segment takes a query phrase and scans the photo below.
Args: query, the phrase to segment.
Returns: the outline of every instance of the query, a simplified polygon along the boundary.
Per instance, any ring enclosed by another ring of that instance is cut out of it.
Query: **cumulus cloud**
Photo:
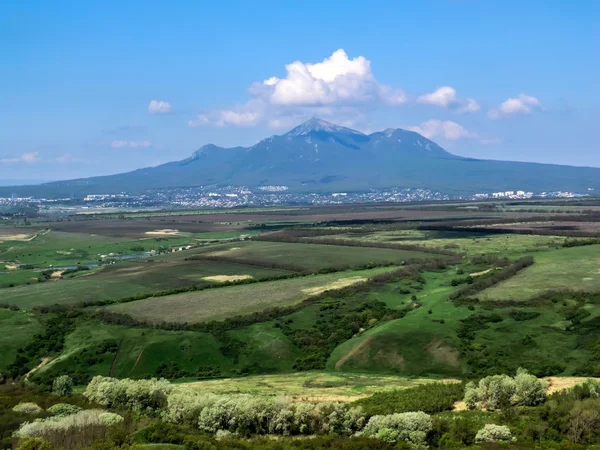
[[[148,114],[166,114],[172,112],[172,106],[169,102],[160,100],[151,100],[148,106]]]
[[[272,126],[287,122],[284,118],[293,115],[309,114],[309,110],[326,107],[335,109],[369,105],[373,107],[380,105],[399,105],[407,102],[407,97],[402,89],[392,87],[378,82],[373,74],[370,61],[361,55],[351,59],[343,49],[339,49],[322,61],[315,63],[293,62],[285,66],[286,75],[282,78],[273,76],[261,82],[254,82],[248,90],[251,99],[245,104],[230,108],[201,114],[189,121],[188,125],[194,127],[206,125],[220,126],[252,126],[265,121]]]
[[[452,121],[444,121],[434,119],[424,122],[417,126],[408,127],[409,130],[414,131],[430,139],[434,139],[438,137],[441,137],[447,140],[457,140],[467,138],[472,138],[477,137],[476,133],[468,131],[461,125]]]
[[[510,98],[496,107],[489,110],[488,115],[489,118],[495,120],[505,117],[523,114],[530,114],[536,110],[542,110],[542,106],[537,98],[521,93],[517,98]]]
[[[10,156],[0,159],[0,163],[4,165],[17,164],[34,164],[40,160],[39,152],[25,152],[20,155],[16,156]]]
[[[110,143],[110,147],[114,149],[146,149],[152,146],[151,142],[147,140],[136,141],[128,140],[114,140]]]
[[[432,92],[418,97],[417,102],[419,103],[432,105],[444,108],[455,109],[457,112],[462,114],[475,112],[479,110],[480,108],[479,104],[472,98],[464,99],[459,98],[455,89],[449,86],[441,86]]]

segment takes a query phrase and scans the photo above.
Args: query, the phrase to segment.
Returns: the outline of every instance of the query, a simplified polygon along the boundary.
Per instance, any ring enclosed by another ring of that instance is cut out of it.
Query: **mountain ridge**
[[[266,138],[249,147],[224,148],[211,144],[204,145],[182,160],[119,174],[46,183],[41,185],[0,188],[0,197],[10,190],[24,196],[83,196],[88,194],[125,192],[140,193],[149,190],[213,185],[222,186],[230,185],[254,188],[266,185],[287,185],[290,192],[311,192],[360,191],[391,188],[425,188],[451,195],[465,195],[507,190],[525,190],[535,192],[558,190],[580,192],[600,188],[600,169],[596,168],[464,158],[450,153],[433,141],[416,132],[399,128],[384,130],[368,134],[313,118],[282,134]]]

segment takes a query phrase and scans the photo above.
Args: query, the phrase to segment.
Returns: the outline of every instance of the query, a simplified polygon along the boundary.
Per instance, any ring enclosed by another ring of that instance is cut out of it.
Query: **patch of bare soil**
[[[460,365],[459,360],[459,354],[458,350],[449,346],[439,339],[435,337],[430,343],[425,346],[425,350],[432,355],[435,360],[440,363],[453,367],[457,367]]]
[[[158,229],[160,230],[146,231],[144,234],[152,236],[176,236],[180,234],[179,230],[175,229]]]
[[[226,256],[231,254],[231,253],[241,249],[240,247],[231,247],[231,248],[224,250],[207,253],[208,256]]]
[[[235,281],[254,278],[250,275],[246,274],[244,275],[219,275],[203,277],[202,280],[221,282],[226,282]]]
[[[581,383],[591,377],[547,377],[543,379],[548,385],[548,394],[550,394],[564,390],[569,389]],[[600,378],[596,378],[596,379],[600,381]]]
[[[362,282],[367,281],[367,278],[361,277],[350,277],[335,281],[326,285],[310,288],[303,289],[302,292],[309,295],[317,295],[329,290],[339,289],[353,285]]]
[[[337,402],[348,403],[364,398],[368,397],[368,395],[361,394],[357,395],[335,395],[299,395],[291,397],[293,401],[298,402],[314,403],[329,402]]]

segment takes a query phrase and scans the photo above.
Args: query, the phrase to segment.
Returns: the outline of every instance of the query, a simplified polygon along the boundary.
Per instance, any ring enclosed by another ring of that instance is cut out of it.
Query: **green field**
[[[43,328],[37,319],[30,314],[22,311],[13,311],[6,309],[0,309],[0,372],[13,362],[17,354],[17,349],[26,345],[32,338],[34,334],[41,332]]]
[[[164,321],[190,323],[212,320],[221,320],[233,315],[239,315],[258,312],[270,307],[277,306],[292,305],[312,295],[358,282],[365,281],[368,277],[395,269],[392,267],[355,271],[347,271],[324,275],[315,275],[278,281],[266,282],[227,287],[154,298],[108,306],[108,310],[129,315],[137,319],[155,323]]]
[[[356,266],[371,263],[394,263],[398,264],[405,260],[424,259],[432,256],[421,252],[379,248],[368,248],[318,244],[253,241],[248,242],[238,242],[217,247],[212,251],[204,254],[225,257],[229,259],[250,260],[266,263],[277,263],[298,265],[308,270],[318,270],[324,268],[343,266]]]
[[[182,384],[186,388],[191,388],[200,393],[227,394],[248,394],[260,396],[286,395],[302,401],[353,401],[375,393],[407,388],[432,382],[431,379],[410,378],[394,376],[377,375],[365,373],[352,374],[308,371],[296,373],[269,375],[258,375],[240,378],[233,378],[213,380],[208,380]]]
[[[149,259],[125,261],[83,274],[75,278],[39,283],[33,279],[31,285],[13,287],[2,291],[2,301],[27,309],[35,305],[54,304],[66,304],[107,300],[115,300],[128,296],[193,285],[208,285],[213,283],[204,279],[206,277],[222,275],[248,275],[257,278],[280,275],[290,272],[283,270],[272,269],[229,262],[196,260],[192,261],[185,261],[183,255],[185,251]],[[30,272],[33,277],[40,274],[30,271],[17,271],[21,272]]]
[[[595,292],[600,291],[600,245],[590,245],[571,248],[566,248],[535,254],[535,264],[509,279],[480,293],[478,297],[482,300],[490,301],[505,300],[526,300],[547,290],[558,290],[563,289],[580,290],[588,292]]]
[[[514,234],[493,234],[461,232],[448,232],[426,231],[407,229],[409,230],[380,231],[363,233],[336,235],[335,238],[357,240],[367,242],[384,242],[413,245],[420,245],[432,248],[437,248],[451,250],[469,255],[492,254],[508,254],[530,252],[535,252],[562,245],[567,238],[559,236],[522,235]],[[324,240],[330,236],[323,236]]]
[[[30,264],[45,268],[52,266],[63,266],[98,263],[102,256],[141,253],[159,249],[159,247],[171,247],[190,244],[206,239],[214,239],[214,237],[201,234],[182,233],[176,236],[160,235],[138,239],[128,239],[94,235],[90,234],[50,231],[40,233],[32,241],[6,241],[0,243],[0,261],[7,263],[13,263]]]

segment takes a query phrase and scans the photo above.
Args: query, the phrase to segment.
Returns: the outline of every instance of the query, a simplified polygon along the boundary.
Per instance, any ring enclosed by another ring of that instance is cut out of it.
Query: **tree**
[[[67,375],[63,375],[54,379],[53,384],[53,393],[60,396],[71,396],[73,389],[73,382],[72,378]]]

